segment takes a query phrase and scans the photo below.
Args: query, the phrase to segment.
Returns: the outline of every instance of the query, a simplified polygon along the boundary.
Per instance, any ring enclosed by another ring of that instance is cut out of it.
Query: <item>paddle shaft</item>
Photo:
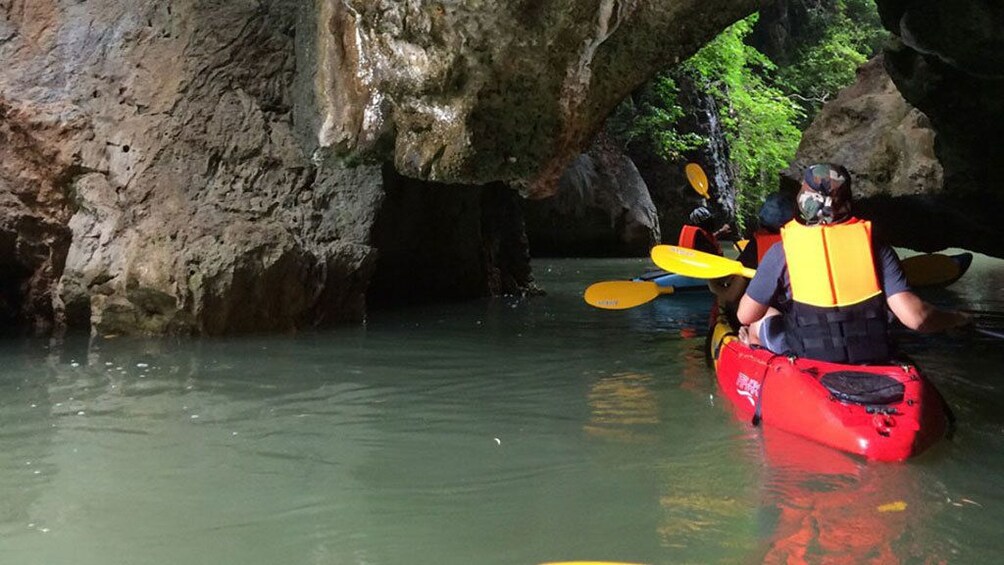
[[[974,328],[975,331],[983,335],[1000,339],[1004,339],[1004,333],[987,330],[979,328]]]

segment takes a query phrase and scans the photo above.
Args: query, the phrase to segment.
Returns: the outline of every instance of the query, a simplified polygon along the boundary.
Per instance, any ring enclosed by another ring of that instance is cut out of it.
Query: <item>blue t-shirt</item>
[[[776,243],[767,252],[759,264],[756,274],[747,287],[746,294],[760,304],[772,306],[784,313],[789,311],[792,296],[786,258],[781,243]],[[876,274],[886,297],[910,290],[898,258],[891,247],[873,242],[873,256],[875,260]]]

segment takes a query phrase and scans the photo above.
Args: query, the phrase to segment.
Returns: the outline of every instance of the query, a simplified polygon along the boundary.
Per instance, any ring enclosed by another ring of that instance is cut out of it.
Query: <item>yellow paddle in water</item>
[[[952,282],[960,276],[960,265],[952,257],[942,254],[924,254],[910,257],[900,261],[910,287],[940,286]]]
[[[651,257],[657,266],[668,271],[690,277],[705,279],[714,279],[732,275],[740,275],[747,278],[752,278],[755,274],[755,270],[743,266],[740,262],[720,256],[702,252],[692,249],[669,245],[657,245],[651,251]]]
[[[650,281],[605,281],[592,284],[585,291],[584,298],[587,303],[598,308],[615,310],[632,308],[648,302],[661,295],[674,293],[674,287],[664,287]]]
[[[708,180],[706,175],[701,167],[695,163],[688,163],[685,167],[685,173],[691,186],[693,187],[696,192],[706,199],[710,199]]]

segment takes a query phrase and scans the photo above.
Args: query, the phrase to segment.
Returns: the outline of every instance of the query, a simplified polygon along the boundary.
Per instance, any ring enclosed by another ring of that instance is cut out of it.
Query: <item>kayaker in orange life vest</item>
[[[841,363],[882,363],[890,360],[892,353],[887,333],[887,307],[905,327],[925,333],[940,331],[969,324],[971,317],[961,312],[940,310],[923,301],[910,290],[895,253],[889,246],[872,242],[870,222],[851,216],[851,177],[843,166],[818,163],[807,168],[796,201],[798,215],[781,229],[782,244],[771,247],[763,257],[738,306],[737,319],[749,329],[740,336],[750,343],[761,345],[778,354],[792,353],[803,357]]]

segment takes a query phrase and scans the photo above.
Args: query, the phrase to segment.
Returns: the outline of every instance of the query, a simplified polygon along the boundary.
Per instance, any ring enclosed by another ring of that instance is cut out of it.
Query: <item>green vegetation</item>
[[[807,118],[803,125],[807,126],[824,102],[832,97],[840,90],[854,81],[856,69],[879,51],[889,33],[882,28],[874,0],[836,0],[833,13],[816,13],[811,15],[808,29],[804,32],[811,37],[819,37],[817,41],[809,42],[797,48],[793,63],[777,70],[777,80],[789,94],[800,103]]]
[[[721,121],[727,142],[736,185],[737,221],[742,229],[745,218],[754,216],[766,195],[776,189],[778,171],[786,167],[795,154],[801,133],[796,125],[802,116],[801,109],[766,79],[777,69],[768,58],[744,42],[756,20],[756,14],[731,26],[684,64],[683,71],[696,78],[705,91],[709,92],[718,100]]]
[[[680,104],[678,83],[689,80],[701,91],[713,95],[718,105],[736,189],[737,222],[743,227],[746,218],[753,217],[764,197],[777,188],[778,173],[792,161],[803,130],[825,102],[854,80],[856,68],[876,53],[887,35],[881,26],[873,0],[831,0],[810,13],[805,29],[800,30],[790,46],[791,60],[780,67],[750,44],[749,38],[759,16],[754,15],[731,26],[679,67],[659,75],[622,105],[608,122],[608,131],[624,143],[638,144],[669,162],[682,162],[684,154],[701,147],[706,141],[696,134],[682,130],[681,121],[689,111]]]
[[[696,133],[686,133],[678,131],[677,122],[685,116],[685,111],[678,101],[678,88],[675,80],[670,72],[663,72],[650,81],[621,104],[607,123],[607,132],[624,144],[635,142],[643,143],[647,150],[656,154],[667,161],[679,161],[683,159],[683,154],[700,147],[705,143],[704,139]]]

